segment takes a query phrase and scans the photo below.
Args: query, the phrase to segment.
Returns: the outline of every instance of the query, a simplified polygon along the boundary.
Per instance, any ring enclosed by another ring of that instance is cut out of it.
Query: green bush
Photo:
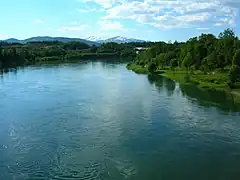
[[[187,83],[191,82],[191,79],[189,74],[186,74],[184,77],[184,81]]]
[[[240,81],[240,67],[236,66],[234,66],[230,69],[229,73],[229,77],[228,86],[231,88],[233,88],[235,83]]]
[[[148,71],[151,73],[155,73],[157,69],[157,67],[155,63],[153,62],[151,62],[148,66]]]
[[[240,49],[236,51],[234,56],[233,59],[233,63],[232,61],[233,66],[240,66]]]

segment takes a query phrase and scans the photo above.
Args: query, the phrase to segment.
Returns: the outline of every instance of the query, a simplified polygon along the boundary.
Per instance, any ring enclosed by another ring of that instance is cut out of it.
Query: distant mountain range
[[[138,42],[144,42],[144,40],[135,39],[131,38],[129,38],[118,36],[110,38],[103,37],[99,37],[91,36],[85,39],[88,40],[100,43],[114,42],[119,43],[123,43]]]
[[[110,38],[99,37],[91,36],[85,39],[77,38],[58,37],[41,36],[37,36],[39,37],[33,37],[23,40],[16,39],[12,38],[4,40],[3,41],[10,43],[23,43],[21,44],[32,42],[50,41],[70,42],[74,41],[78,42],[82,42],[91,45],[98,45],[102,43],[112,42],[121,43],[138,42],[144,42],[144,40],[129,38],[118,36]]]
[[[32,37],[24,40],[20,40],[12,38],[4,40],[3,41],[10,43],[23,43],[21,44],[32,42],[50,41],[53,41],[66,42],[64,43],[69,42],[75,41],[77,42],[81,42],[91,45],[95,44],[96,45],[100,44],[98,43],[93,41],[89,41],[84,39],[76,38],[59,37],[40,36],[36,37]]]
[[[89,37],[87,37],[86,40],[97,42],[108,39],[108,37],[102,36],[103,37],[91,36]]]

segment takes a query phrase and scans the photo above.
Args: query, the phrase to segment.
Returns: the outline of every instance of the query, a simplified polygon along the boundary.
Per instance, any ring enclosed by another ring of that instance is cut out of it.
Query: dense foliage
[[[66,61],[76,59],[102,58],[119,57],[124,57],[134,58],[136,57],[135,46],[138,46],[138,44],[125,44],[109,43],[103,44],[98,47],[94,45],[90,46],[87,44],[79,42],[73,42],[63,43],[55,41],[50,42],[33,42],[25,44],[19,44],[17,43],[11,44],[4,42],[0,42],[0,68],[10,68],[18,66],[31,64],[51,62],[54,61]]]
[[[228,29],[220,34],[218,38],[211,34],[202,34],[201,36],[192,38],[187,41],[188,42],[182,43],[176,42],[172,43],[168,43],[162,42],[153,43],[151,47],[144,51],[138,54],[135,60],[135,64],[140,65],[143,67],[150,65],[149,70],[152,69],[154,63],[158,69],[170,68],[173,69],[179,68],[187,70],[200,70],[206,73],[208,72],[212,72],[217,70],[222,71],[229,71],[229,84],[233,84],[238,81],[240,81],[240,42],[239,40],[231,29]]]

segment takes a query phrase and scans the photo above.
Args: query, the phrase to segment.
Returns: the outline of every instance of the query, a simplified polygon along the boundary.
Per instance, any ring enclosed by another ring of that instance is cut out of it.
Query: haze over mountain
[[[22,41],[14,38],[9,38],[11,39],[3,40],[9,43],[22,43]]]

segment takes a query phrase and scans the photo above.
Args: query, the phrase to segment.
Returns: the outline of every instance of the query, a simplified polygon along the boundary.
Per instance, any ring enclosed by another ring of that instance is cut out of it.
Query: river
[[[222,92],[202,90],[192,86],[184,86],[160,76],[156,77],[136,74],[126,69],[124,64],[100,62],[91,62],[80,64],[70,64],[35,66],[22,68],[12,72],[5,73],[0,76],[0,180],[46,179],[113,180],[131,179],[138,180],[235,180],[240,180],[240,105],[235,103],[230,96]]]

